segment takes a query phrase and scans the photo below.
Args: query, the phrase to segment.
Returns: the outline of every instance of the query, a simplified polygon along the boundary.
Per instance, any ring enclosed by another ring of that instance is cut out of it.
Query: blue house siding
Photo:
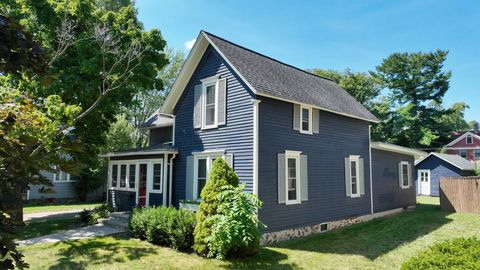
[[[418,170],[430,170],[430,196],[439,196],[439,182],[441,177],[448,177],[471,176],[475,174],[471,171],[464,171],[441,159],[431,154],[427,159],[423,161],[415,167],[418,176]],[[416,184],[417,192],[420,190],[418,180]]]
[[[163,204],[163,198],[162,194],[154,193],[150,193],[149,198],[149,205],[151,206],[156,205],[154,206],[159,206]]]
[[[185,198],[186,178],[186,159],[192,152],[210,150],[225,150],[227,154],[234,154],[234,168],[241,182],[246,184],[246,191],[251,192],[253,187],[253,110],[252,93],[214,49],[209,46],[197,67],[174,110],[176,116],[175,131],[175,146],[180,151],[174,162],[174,191],[173,201],[176,206],[178,201]],[[222,78],[227,78],[226,124],[214,129],[202,130],[194,128],[193,120],[194,100],[194,86],[201,83],[201,79],[207,78],[218,74]]]
[[[52,172],[42,171],[41,174],[52,181],[53,186],[35,185],[30,185],[29,198],[30,200],[41,199],[53,198],[60,199],[73,199],[77,198],[77,194],[75,188],[75,182],[53,182],[54,177]],[[54,189],[55,193],[41,193],[40,190],[42,187]]]
[[[115,206],[115,211],[130,211],[134,208],[136,204],[135,203],[136,200],[135,195],[136,193],[131,191],[119,190],[109,190],[108,195],[108,199],[109,205],[114,206]]]
[[[259,198],[264,204],[259,212],[260,220],[267,225],[267,232],[305,226],[370,213],[369,158],[369,122],[358,120],[323,111],[320,111],[320,133],[312,135],[302,134],[292,129],[294,104],[262,97],[259,106],[259,163],[258,190]],[[293,205],[278,204],[277,169],[277,156],[287,150],[302,151],[303,154],[308,156],[308,201]],[[344,158],[350,155],[360,155],[364,160],[365,194],[358,198],[351,198],[346,196]]]
[[[416,204],[416,194],[414,184],[411,188],[402,189],[399,184],[399,171],[398,164],[402,161],[408,161],[411,165],[413,171],[414,161],[414,157],[412,156],[395,153],[376,149],[372,149],[372,178],[374,213]],[[415,178],[413,173],[412,171],[412,178]],[[412,183],[414,183],[415,179],[412,179]]]

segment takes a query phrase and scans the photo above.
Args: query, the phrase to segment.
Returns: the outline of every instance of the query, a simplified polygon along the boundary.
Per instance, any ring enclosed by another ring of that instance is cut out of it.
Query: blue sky
[[[137,0],[136,5],[139,11],[139,17],[147,29],[156,28],[160,29],[169,46],[187,51],[186,42],[193,40],[202,29],[251,49],[300,68],[319,68],[341,70],[346,68],[364,72],[372,70],[385,58],[393,52],[431,51],[438,48],[450,51],[444,68],[453,72],[450,88],[445,97],[445,104],[448,106],[455,102],[465,102],[471,107],[466,112],[466,120],[480,120],[480,1],[435,1],[431,0],[411,1],[292,1],[281,0],[243,1],[217,0],[213,1],[195,0]]]

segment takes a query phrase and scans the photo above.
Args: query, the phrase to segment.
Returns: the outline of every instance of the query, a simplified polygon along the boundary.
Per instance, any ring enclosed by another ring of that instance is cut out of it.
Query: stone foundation
[[[360,223],[374,219],[386,216],[397,214],[403,212],[405,208],[399,208],[381,212],[367,215],[352,217],[346,219],[327,222],[322,223],[308,226],[273,232],[263,233],[261,240],[261,244],[265,245],[288,240],[296,238],[303,237],[314,234],[321,233],[321,224],[329,223],[329,230],[333,230],[354,224]],[[407,207],[410,208],[411,206]]]

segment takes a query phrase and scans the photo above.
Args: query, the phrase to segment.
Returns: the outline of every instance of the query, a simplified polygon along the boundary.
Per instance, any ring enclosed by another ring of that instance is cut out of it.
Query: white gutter
[[[169,206],[173,205],[172,204],[172,188],[173,170],[173,159],[177,156],[174,153],[170,159],[169,165],[170,169],[169,182]]]
[[[138,152],[134,151],[124,152],[117,153],[113,152],[101,155],[99,156],[104,157],[109,157],[107,158],[114,157],[130,156],[135,155],[147,155],[166,154],[176,154],[179,152],[176,150],[154,150],[150,151],[144,151]]]

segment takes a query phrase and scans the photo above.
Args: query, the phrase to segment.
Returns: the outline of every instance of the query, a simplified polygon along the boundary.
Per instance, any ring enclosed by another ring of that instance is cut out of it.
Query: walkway
[[[54,212],[41,212],[37,213],[25,214],[23,216],[24,221],[33,221],[43,219],[62,219],[67,218],[74,217],[84,209],[73,209],[71,210],[60,211]]]
[[[16,242],[20,246],[29,245],[41,243],[50,243],[68,240],[73,240],[87,238],[118,234],[126,232],[126,229],[114,228],[100,224],[96,224],[98,225],[89,226],[60,232],[52,234],[29,239]]]

